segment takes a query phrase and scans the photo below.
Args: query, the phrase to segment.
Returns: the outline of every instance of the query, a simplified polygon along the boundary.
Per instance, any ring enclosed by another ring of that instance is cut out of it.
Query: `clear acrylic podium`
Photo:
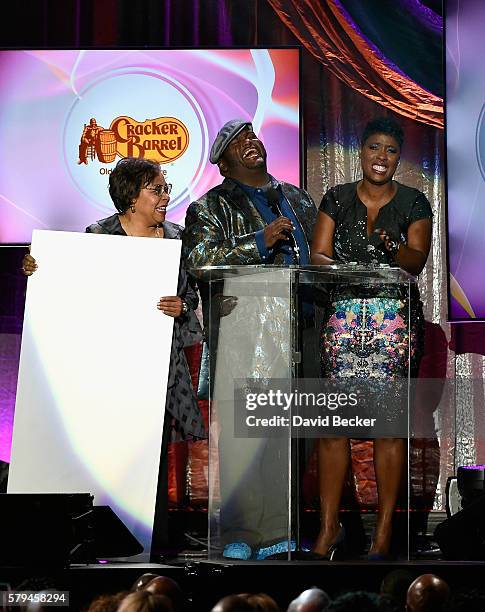
[[[221,560],[226,546],[236,544],[235,551],[251,549],[251,559],[304,559],[316,535],[315,526],[318,522],[318,506],[311,511],[306,507],[302,489],[311,448],[319,437],[343,436],[353,438],[397,437],[406,439],[409,447],[409,412],[410,390],[409,370],[399,381],[399,399],[395,401],[374,392],[371,399],[366,397],[365,419],[354,418],[353,411],[330,408],[329,392],[349,394],[353,388],[359,398],[367,393],[365,386],[358,388],[359,381],[325,380],[319,374],[320,329],[323,314],[336,289],[349,288],[352,293],[395,290],[402,300],[401,316],[407,325],[406,338],[410,339],[410,292],[415,279],[398,268],[349,265],[291,267],[249,266],[211,266],[194,271],[204,287],[206,331],[210,362],[209,485],[209,516],[208,555],[210,560]],[[399,558],[409,559],[409,488],[406,482],[398,503],[400,545]],[[389,418],[383,430],[372,430],[372,402],[381,403],[387,415],[399,404],[396,424]],[[323,399],[324,405],[308,407],[308,397]],[[366,343],[366,332],[356,328],[355,332]],[[409,364],[410,346],[408,339],[406,359]],[[312,514],[314,528],[306,526]],[[376,320],[381,322],[384,314],[376,313]],[[328,426],[343,423],[345,427],[333,428]],[[402,480],[408,480],[408,468]],[[302,397],[307,403],[303,410]]]

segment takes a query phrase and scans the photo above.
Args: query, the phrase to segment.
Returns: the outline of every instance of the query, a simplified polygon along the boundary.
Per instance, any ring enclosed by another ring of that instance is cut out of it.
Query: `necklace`
[[[159,225],[157,225],[153,227],[154,231],[155,237],[159,238],[163,238],[163,225],[162,227],[162,231],[159,230],[161,229]],[[124,229],[126,234],[131,237],[140,237],[139,235],[131,233],[128,228],[129,227],[123,226],[123,230]],[[145,236],[148,237],[150,236]]]

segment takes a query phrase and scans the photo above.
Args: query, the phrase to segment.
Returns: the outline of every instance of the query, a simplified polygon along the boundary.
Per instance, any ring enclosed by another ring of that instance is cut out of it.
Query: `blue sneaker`
[[[270,556],[277,554],[286,553],[288,552],[288,543],[287,539],[269,546],[260,548],[256,554],[256,560],[263,560]],[[296,549],[296,544],[295,540],[291,540],[290,549],[293,553]]]
[[[251,547],[247,544],[243,542],[236,542],[227,544],[224,548],[222,557],[226,558],[244,560],[249,560],[252,556],[252,551]]]

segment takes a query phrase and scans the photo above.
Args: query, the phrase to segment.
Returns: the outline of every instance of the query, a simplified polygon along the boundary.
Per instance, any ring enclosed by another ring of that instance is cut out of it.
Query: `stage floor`
[[[241,561],[218,558],[208,560],[207,555],[206,523],[207,514],[202,512],[196,521],[180,517],[176,522],[172,521],[173,534],[176,544],[157,559],[158,563],[107,560],[103,562],[72,564],[66,567],[50,567],[37,563],[30,563],[26,554],[23,567],[0,566],[0,583],[6,588],[40,591],[48,585],[70,592],[71,610],[83,610],[98,595],[130,590],[142,574],[147,572],[170,577],[178,582],[188,599],[188,611],[208,612],[220,598],[228,594],[242,592],[266,592],[274,598],[283,610],[304,589],[316,586],[326,591],[332,597],[349,590],[364,590],[378,592],[383,577],[391,570],[406,569],[415,577],[424,573],[435,573],[447,581],[452,588],[471,587],[480,584],[485,570],[485,562],[457,561],[443,560],[432,535],[435,525],[445,518],[444,513],[431,513],[426,531],[417,541],[419,547],[413,552],[420,557],[408,561],[404,559],[382,562],[368,562],[364,555],[371,538],[373,517],[363,516],[364,537],[362,550],[351,558],[337,561],[291,560]],[[34,557],[39,560],[39,550]]]

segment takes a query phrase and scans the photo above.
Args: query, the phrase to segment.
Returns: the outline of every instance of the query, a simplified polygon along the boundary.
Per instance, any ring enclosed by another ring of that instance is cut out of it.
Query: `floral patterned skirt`
[[[407,377],[409,372],[412,377],[416,376],[421,356],[424,336],[424,321],[420,302],[412,300],[410,309],[408,300],[397,297],[369,297],[363,298],[345,297],[341,298],[337,297],[329,304],[321,327],[320,340],[320,367],[322,377],[331,378],[354,377],[364,379],[376,379],[402,377]],[[410,330],[408,324],[411,319]]]

